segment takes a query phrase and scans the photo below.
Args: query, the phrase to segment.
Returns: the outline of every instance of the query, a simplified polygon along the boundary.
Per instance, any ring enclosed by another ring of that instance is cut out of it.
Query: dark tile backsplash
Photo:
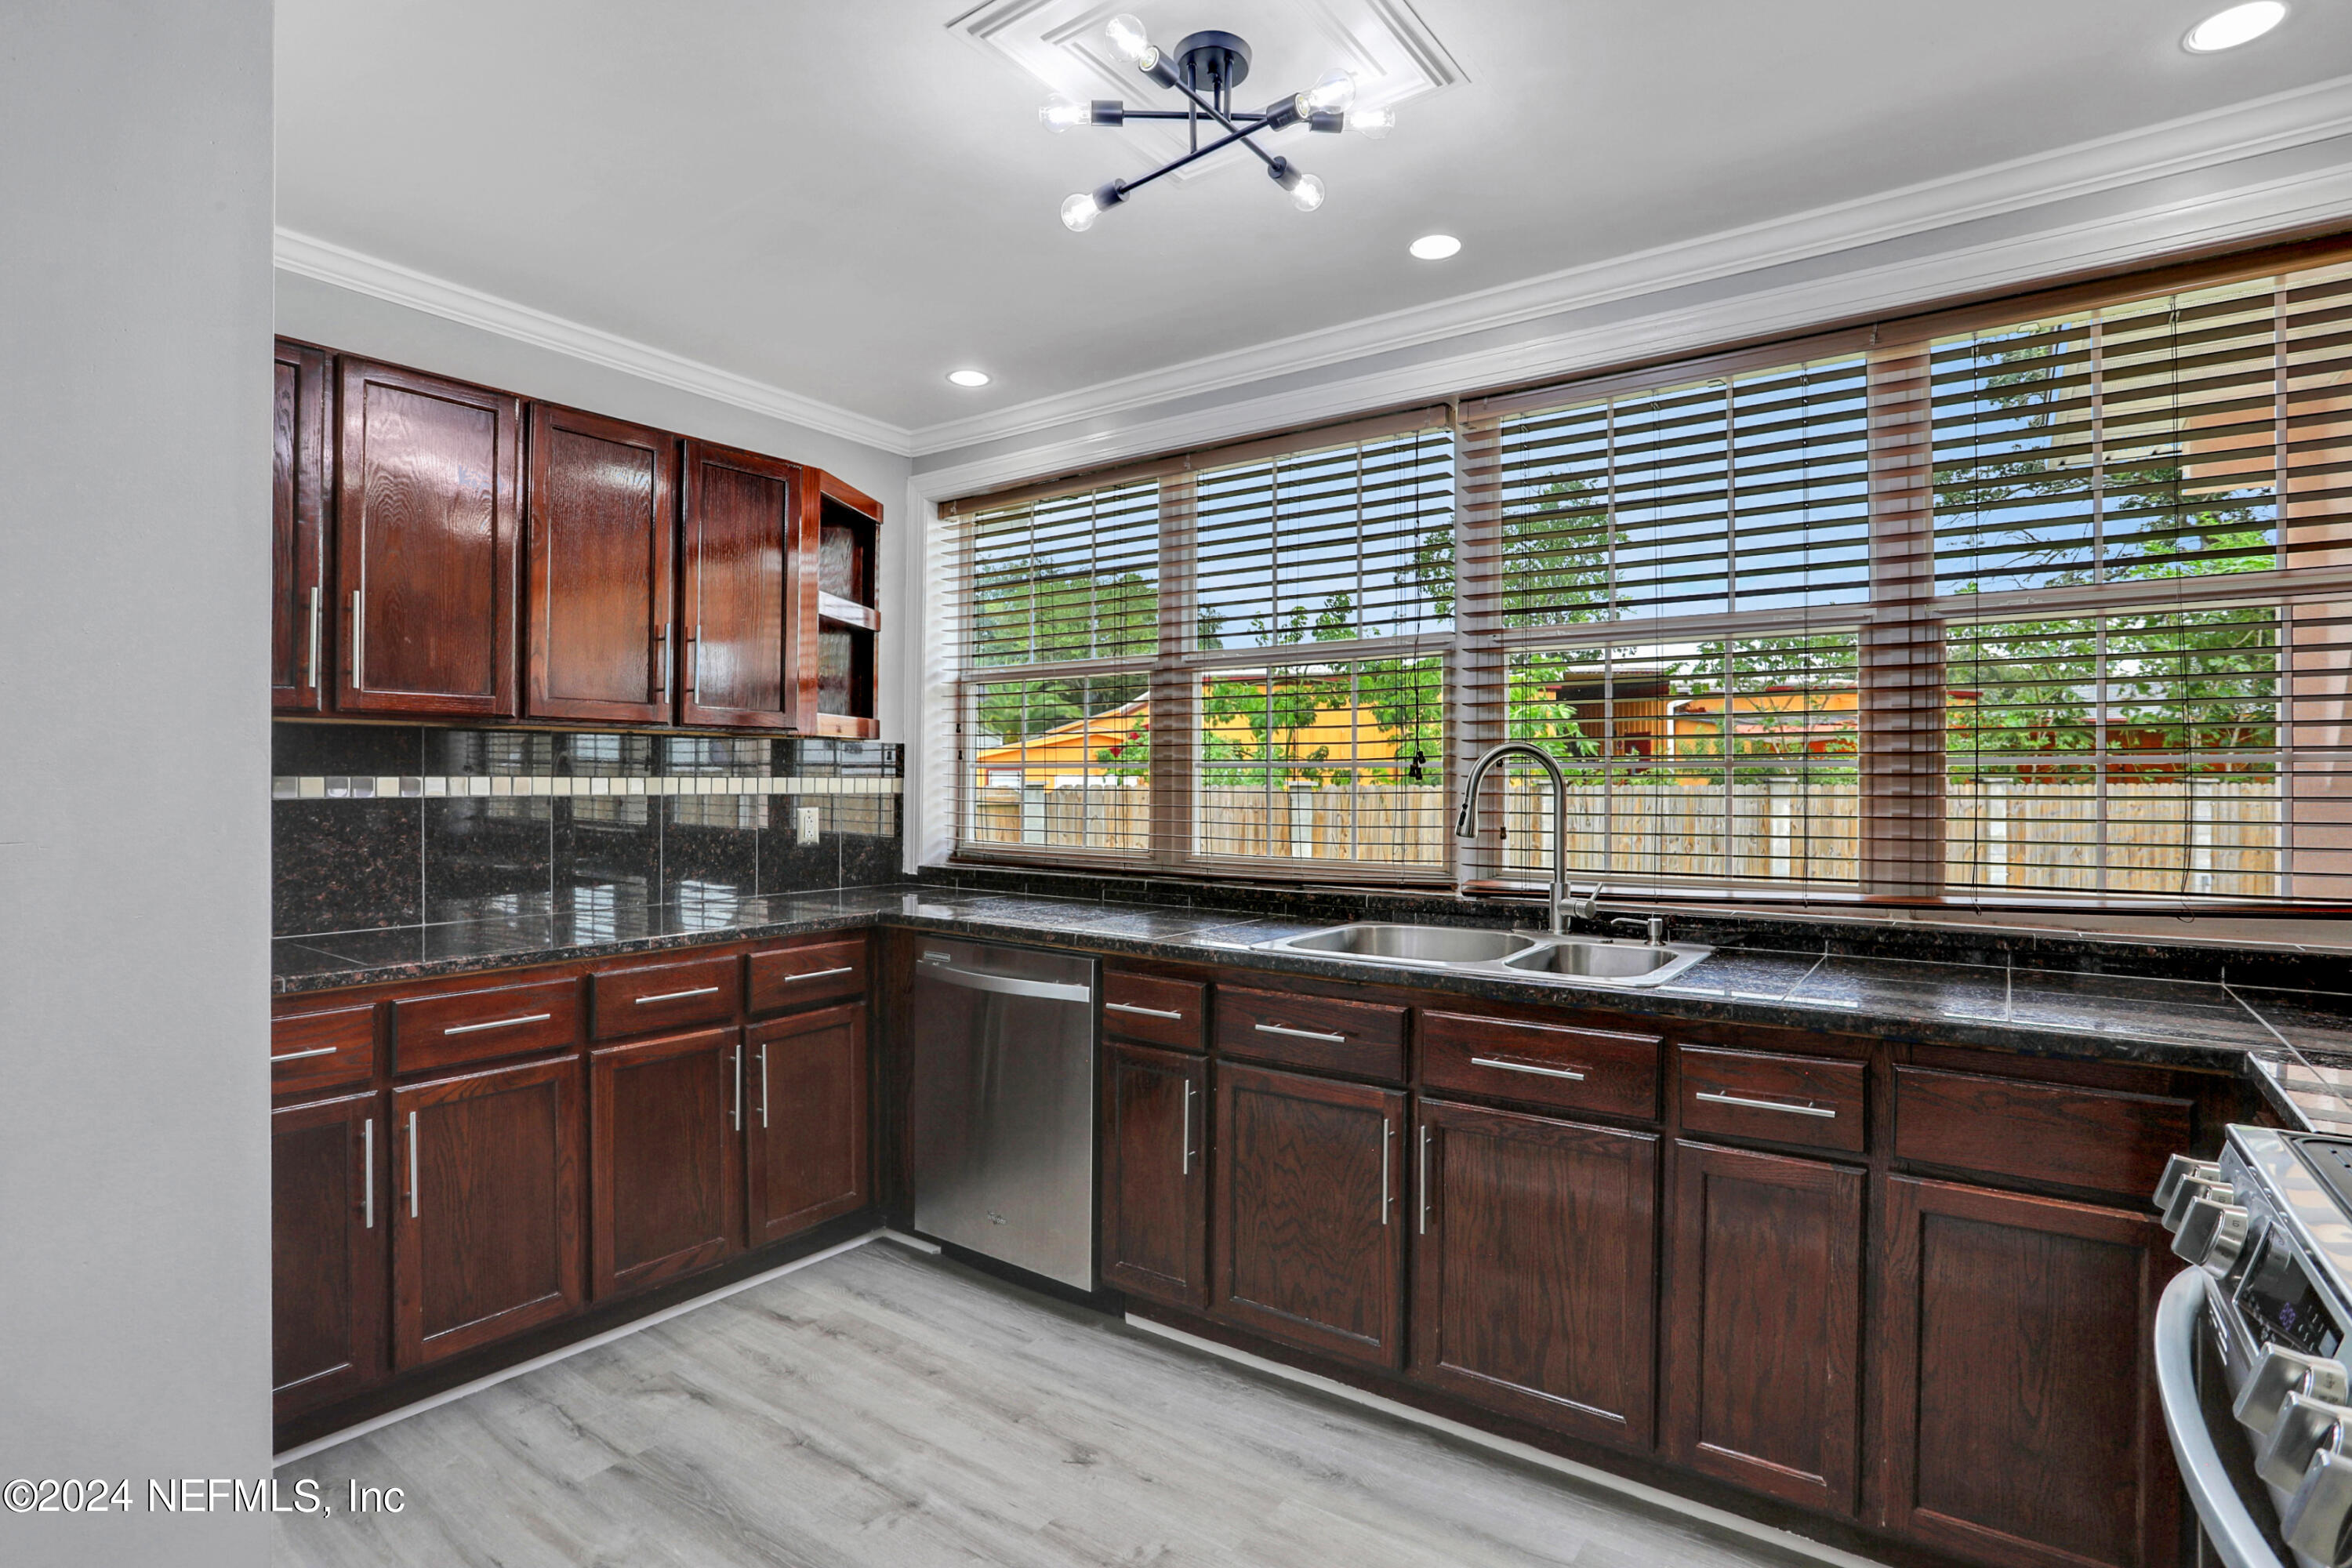
[[[273,726],[274,928],[279,936],[363,931],[442,921],[534,915],[646,901],[709,903],[745,896],[888,882],[902,875],[901,748],[876,742],[436,728],[422,725],[279,722]],[[816,841],[798,842],[796,808],[817,810]]]

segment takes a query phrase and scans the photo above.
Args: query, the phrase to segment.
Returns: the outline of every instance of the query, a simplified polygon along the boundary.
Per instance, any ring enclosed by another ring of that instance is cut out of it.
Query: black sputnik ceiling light
[[[1314,212],[1327,195],[1321,179],[1267,152],[1255,139],[1300,125],[1322,133],[1353,130],[1377,140],[1395,124],[1392,110],[1354,108],[1355,81],[1344,69],[1328,70],[1307,90],[1281,98],[1260,112],[1234,110],[1232,92],[1248,75],[1251,56],[1246,41],[1231,32],[1203,31],[1186,36],[1169,52],[1150,43],[1139,19],[1120,14],[1106,26],[1111,47],[1151,81],[1180,92],[1187,101],[1182,109],[1139,110],[1115,100],[1081,102],[1058,94],[1040,110],[1040,121],[1056,133],[1080,124],[1119,126],[1132,121],[1183,121],[1191,150],[1136,179],[1112,181],[1091,192],[1071,195],[1061,206],[1062,222],[1075,233],[1089,229],[1098,215],[1157,179],[1238,143],[1265,163],[1268,174],[1302,212]]]

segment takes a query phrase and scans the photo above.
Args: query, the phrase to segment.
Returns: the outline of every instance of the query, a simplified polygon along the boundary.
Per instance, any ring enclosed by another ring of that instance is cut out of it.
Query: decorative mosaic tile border
[[[522,796],[892,795],[903,794],[903,780],[898,777],[816,775],[669,775],[645,777],[496,775],[404,776],[276,775],[271,782],[272,799],[345,799]]]

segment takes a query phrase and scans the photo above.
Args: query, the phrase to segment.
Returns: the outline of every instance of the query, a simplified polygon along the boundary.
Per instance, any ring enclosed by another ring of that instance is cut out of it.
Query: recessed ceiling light
[[[1439,260],[1453,257],[1462,249],[1461,241],[1454,236],[1444,234],[1432,234],[1419,237],[1409,246],[1409,252],[1413,258],[1425,260]]]
[[[946,379],[959,387],[976,388],[989,384],[992,378],[987,373],[975,369],[959,369],[948,373]]]
[[[2194,53],[2218,52],[2243,45],[2271,31],[2285,18],[2288,6],[2280,0],[2253,0],[2221,11],[2199,23],[2184,37],[2183,47]]]

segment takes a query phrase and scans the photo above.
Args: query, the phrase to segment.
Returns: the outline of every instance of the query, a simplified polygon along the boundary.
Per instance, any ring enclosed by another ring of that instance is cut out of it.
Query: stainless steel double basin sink
[[[1353,923],[1255,944],[1258,950],[1333,958],[1372,964],[1485,975],[1496,978],[1576,983],[1621,987],[1647,987],[1664,984],[1713,952],[1706,946],[1546,934],[1480,928],[1381,923]]]

